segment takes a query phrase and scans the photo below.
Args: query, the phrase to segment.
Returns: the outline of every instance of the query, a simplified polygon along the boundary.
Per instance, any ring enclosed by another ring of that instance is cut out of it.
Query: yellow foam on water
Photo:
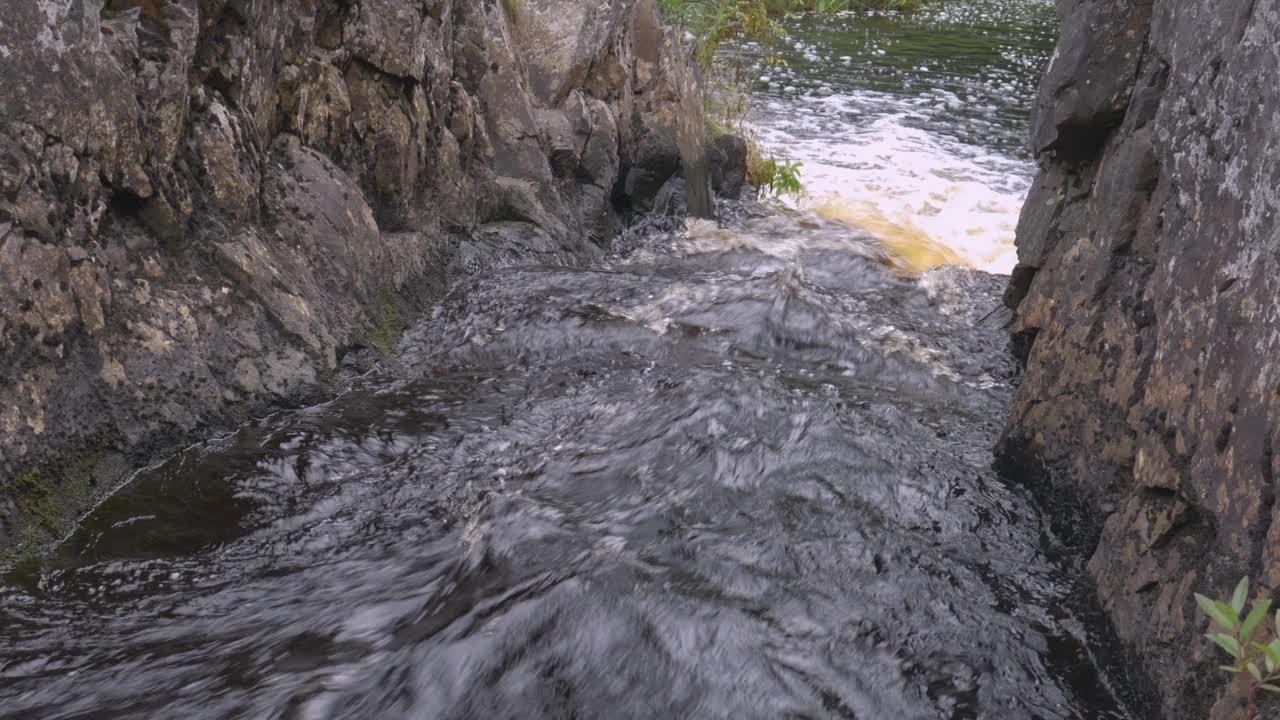
[[[882,245],[897,267],[907,272],[920,272],[942,265],[969,265],[965,258],[951,248],[935,240],[908,219],[893,220],[888,217],[872,202],[851,200],[847,198],[833,198],[817,204],[812,208],[819,216],[866,230]]]

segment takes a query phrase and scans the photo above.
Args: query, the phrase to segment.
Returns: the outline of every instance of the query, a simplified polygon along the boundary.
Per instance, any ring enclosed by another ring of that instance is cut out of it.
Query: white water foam
[[[765,149],[802,163],[801,175],[809,196],[792,204],[829,218],[860,227],[875,236],[910,269],[921,270],[940,264],[962,264],[995,273],[1009,273],[1016,262],[1014,232],[1020,208],[1029,185],[1030,163],[912,126],[912,121],[924,119],[914,112],[915,102],[874,93],[805,98],[785,109],[776,99],[761,115],[755,128]],[[915,99],[935,105],[964,101],[960,98],[935,96]],[[866,114],[876,118],[869,122],[857,120]]]

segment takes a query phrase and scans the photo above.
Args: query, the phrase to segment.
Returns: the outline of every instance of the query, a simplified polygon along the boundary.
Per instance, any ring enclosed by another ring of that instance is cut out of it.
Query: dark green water
[[[908,16],[894,13],[845,13],[832,16],[809,15],[786,24],[787,34],[772,51],[787,64],[773,69],[760,66],[768,79],[757,86],[760,97],[801,101],[809,97],[842,97],[854,130],[888,114],[906,114],[906,125],[1010,157],[1030,160],[1025,141],[1029,104],[1054,47],[1055,19],[1053,4],[1039,0],[994,2],[937,3]],[[759,48],[749,54],[752,60],[759,58]]]

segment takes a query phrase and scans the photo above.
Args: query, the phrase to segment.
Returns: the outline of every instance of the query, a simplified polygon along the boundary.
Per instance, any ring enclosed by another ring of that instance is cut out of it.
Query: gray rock
[[[459,247],[488,267],[522,260],[576,262],[599,255],[621,222],[613,194],[629,170],[649,174],[639,190],[650,198],[674,171],[671,139],[685,77],[673,34],[659,23],[654,0],[527,0],[520,18],[507,17],[502,3],[438,0],[284,3],[273,0],[171,0],[161,3],[44,0],[0,3],[0,355],[0,541],[0,561],[55,535],[114,480],[84,485],[81,465],[120,471],[177,442],[306,396],[338,376],[343,352],[393,351],[396,332],[384,318],[412,312],[460,272]],[[59,498],[57,517],[23,516],[18,477],[42,481],[24,485]]]
[[[715,139],[710,145],[707,151],[707,163],[713,191],[719,196],[735,200],[739,198],[747,179],[747,169],[748,147],[746,141],[739,136],[725,135]]]
[[[1070,1],[1058,4],[1063,20],[1056,58],[1044,77],[1032,132],[1044,166],[1018,223],[1019,266],[1006,297],[1016,308],[1013,344],[1026,354],[1027,372],[997,456],[1011,477],[1032,484],[1051,507],[1060,532],[1091,554],[1088,568],[1101,605],[1139,668],[1149,674],[1162,717],[1239,718],[1242,689],[1211,674],[1213,648],[1200,637],[1206,624],[1191,598],[1194,590],[1222,598],[1243,574],[1254,578],[1257,597],[1272,596],[1280,587],[1280,507],[1275,503],[1280,395],[1280,260],[1275,251],[1280,239],[1280,85],[1280,16],[1275,3],[1238,0],[1146,4]]]
[[[688,210],[687,198],[688,194],[688,186],[684,178],[671,177],[662,187],[656,195],[654,202],[654,212],[659,215],[680,219],[686,217]]]
[[[625,179],[624,192],[635,208],[646,211],[653,209],[655,199],[659,191],[667,181],[681,170],[680,152],[674,128],[646,128],[634,153]]]
[[[561,178],[571,177],[577,170],[580,159],[580,149],[577,143],[568,117],[565,112],[558,110],[540,110],[536,113],[542,140],[552,169],[556,177]]]
[[[603,101],[578,92],[572,95],[566,106],[566,113],[572,125],[576,155],[579,159],[579,177],[583,180],[608,191],[617,180],[620,165],[619,130],[613,113]]]
[[[583,87],[593,66],[605,62],[612,55],[616,57],[615,46],[625,34],[634,12],[635,0],[586,0],[570,4],[561,0],[524,0],[519,17],[512,19],[523,51],[521,57],[527,68],[531,88],[538,102],[546,106],[558,106],[574,89]]]
[[[1033,130],[1033,147],[1038,153],[1052,148],[1074,155],[1090,152],[1126,114],[1151,19],[1152,4],[1125,2],[1121,0],[1068,0],[1058,4],[1061,30],[1057,50],[1041,84]]]

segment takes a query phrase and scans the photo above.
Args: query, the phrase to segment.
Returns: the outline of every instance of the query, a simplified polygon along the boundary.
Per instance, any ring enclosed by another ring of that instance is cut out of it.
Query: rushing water
[[[929,4],[916,15],[842,13],[834,16],[811,16],[788,25],[788,34],[771,49],[769,63],[758,47],[744,48],[744,65],[763,78],[754,89],[757,127],[767,147],[803,163],[802,174],[812,197],[804,203],[823,215],[868,230],[913,270],[943,263],[958,263],[1007,274],[1014,266],[1013,230],[1034,169],[1026,144],[1029,107],[1040,75],[1053,50],[1054,5],[1044,0],[980,0]]]
[[[643,235],[627,255],[595,267],[512,266],[464,280],[402,343],[396,371],[365,375],[331,403],[273,417],[183,452],[142,474],[99,507],[51,556],[10,569],[0,587],[0,718],[820,718],[1128,718],[1087,624],[1073,607],[1071,578],[1047,552],[1045,527],[1027,497],[991,472],[990,453],[1015,376],[995,309],[1003,278],[954,267],[902,276],[875,237],[818,215],[787,211],[767,216],[746,211],[722,227],[696,222],[687,233]],[[916,125],[940,144],[965,141],[991,155],[1017,152],[974,125],[988,114]],[[818,111],[796,99],[796,116]]]

